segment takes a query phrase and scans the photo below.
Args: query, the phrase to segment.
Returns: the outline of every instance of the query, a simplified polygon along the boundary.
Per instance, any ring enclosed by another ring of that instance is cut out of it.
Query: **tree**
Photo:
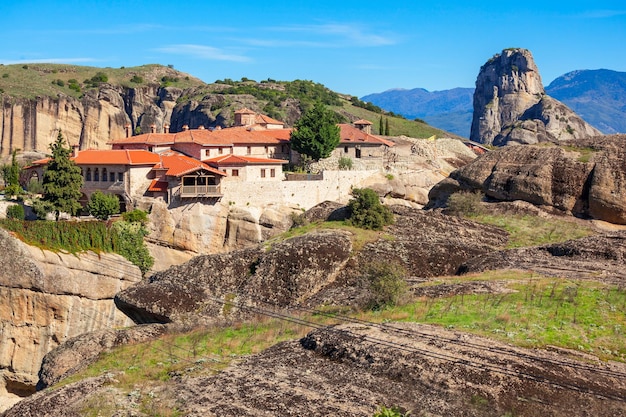
[[[388,118],[385,118],[385,136],[389,136],[390,133],[389,128],[389,122]]]
[[[384,133],[383,116],[381,115],[379,119],[379,130],[378,130],[380,135],[383,135]]]
[[[81,196],[81,188],[83,184],[83,180],[80,169],[70,158],[71,152],[69,148],[64,147],[65,141],[62,135],[61,131],[59,131],[56,141],[50,145],[52,153],[51,158],[46,167],[43,177],[43,181],[44,201],[50,203],[56,215],[57,221],[61,212],[69,213],[70,215],[74,215],[81,209],[81,205],[78,201]]]
[[[368,188],[358,189],[353,189],[352,194],[354,198],[349,201],[348,205],[349,217],[348,221],[350,224],[360,228],[375,230],[381,230],[383,226],[393,223],[393,214],[388,207],[382,205],[376,192]]]
[[[317,102],[313,107],[306,111],[302,116],[295,124],[294,129],[291,134],[291,144],[292,148],[302,155],[317,161],[323,158],[327,158],[339,144],[340,140],[340,130],[335,121],[334,113],[326,108],[321,102]]]
[[[109,194],[105,194],[97,189],[91,196],[87,206],[89,214],[100,220],[107,220],[111,215],[120,213],[120,202],[116,195]]]
[[[17,161],[17,149],[14,149],[12,153],[12,161],[10,165],[5,165],[2,169],[6,188],[5,189],[5,195],[10,196],[14,196],[22,193],[22,189],[19,183],[19,178],[21,169]]]

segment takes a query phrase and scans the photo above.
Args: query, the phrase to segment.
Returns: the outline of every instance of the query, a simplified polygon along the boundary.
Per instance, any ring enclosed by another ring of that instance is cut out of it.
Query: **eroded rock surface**
[[[501,201],[523,200],[541,206],[551,207],[558,211],[582,217],[589,217],[617,224],[626,224],[626,135],[614,135],[588,139],[564,142],[564,146],[527,146],[505,147],[481,156],[471,163],[453,172],[450,177],[433,187],[429,194],[429,207],[443,206],[450,194],[461,190],[480,191],[490,198]]]
[[[586,357],[584,361],[566,358],[554,352],[517,348],[487,339],[426,325],[403,323],[381,324],[349,324],[315,330],[301,340],[281,343],[228,368],[216,375],[192,375],[172,378],[168,383],[151,387],[151,402],[165,409],[176,408],[184,416],[372,416],[380,405],[397,406],[413,415],[446,416],[571,416],[619,416],[626,413],[626,366],[622,363],[602,362]],[[73,384],[51,392],[40,392],[18,404],[4,416],[73,416],[99,405],[116,404],[115,416],[148,415],[134,407],[133,397],[106,386],[105,382],[115,376],[105,376]]]
[[[119,291],[139,281],[141,277],[139,269],[119,255],[87,253],[78,255],[55,253],[26,245],[0,228],[0,243],[3,253],[0,259],[0,369],[4,389],[0,394],[0,404],[9,403],[34,390],[41,361],[45,354],[69,338],[87,332],[110,327],[131,325],[131,321],[114,306],[113,297]]]

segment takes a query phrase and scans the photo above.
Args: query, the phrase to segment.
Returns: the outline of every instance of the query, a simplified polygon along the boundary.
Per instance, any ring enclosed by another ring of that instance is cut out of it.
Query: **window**
[[[348,146],[344,146],[344,153],[348,153],[349,151]]]
[[[271,170],[270,168],[270,176],[271,178],[275,178],[276,174],[276,170],[272,168]]]
[[[205,152],[205,156],[208,157],[210,156],[210,149],[206,149]]]
[[[261,178],[265,178],[266,176],[266,169],[261,169]]]
[[[285,145],[281,145],[281,151],[282,153],[286,153],[286,147]]]
[[[252,148],[253,147],[249,146],[247,148],[247,153],[249,156],[252,152]]]
[[[94,182],[98,182],[100,181],[99,172],[99,168],[95,168],[94,173]]]
[[[269,151],[269,150],[268,146],[265,146],[264,148],[266,155]]]
[[[237,169],[232,169],[231,174],[231,176],[235,177],[239,176],[239,170]]]
[[[86,171],[86,175],[85,177],[86,181],[91,181],[91,168],[87,168]]]
[[[223,149],[224,148],[220,147],[218,149],[218,154],[221,154],[219,155],[223,154]]]
[[[103,182],[107,182],[108,181],[107,170],[106,168],[103,168],[102,173],[102,180]]]
[[[115,172],[110,172],[109,175],[109,181],[111,182],[115,182]]]
[[[118,182],[123,182],[123,174],[122,172],[118,172]]]
[[[355,148],[355,157],[357,158],[361,158],[361,149],[359,148]]]

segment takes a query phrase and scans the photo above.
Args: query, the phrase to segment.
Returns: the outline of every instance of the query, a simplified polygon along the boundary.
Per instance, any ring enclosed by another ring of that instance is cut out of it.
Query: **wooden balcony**
[[[180,189],[180,198],[203,198],[218,197],[222,197],[221,191],[219,185],[183,185]]]

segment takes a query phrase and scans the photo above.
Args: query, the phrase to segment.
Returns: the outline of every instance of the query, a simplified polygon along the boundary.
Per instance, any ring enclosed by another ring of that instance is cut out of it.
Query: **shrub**
[[[482,202],[484,196],[481,192],[460,191],[449,196],[447,204],[448,213],[459,216],[464,215],[477,215],[482,213],[481,200]]]
[[[27,191],[32,194],[42,194],[43,192],[43,186],[41,182],[34,178],[30,178],[32,179],[28,182]]]
[[[292,228],[300,227],[309,224],[309,222],[304,213],[300,213],[292,212],[290,216],[292,221]]]
[[[146,229],[139,223],[130,223],[123,221],[119,221],[114,223],[112,227],[117,236],[116,244],[114,250],[117,253],[123,256],[140,269],[143,276],[153,266],[154,260],[144,242],[143,239],[148,233]]]
[[[18,204],[13,204],[15,205],[11,205],[7,208],[6,213],[7,218],[11,219],[20,220],[24,220],[25,218],[25,213],[24,208],[22,205]]]
[[[9,74],[8,73],[4,73],[2,76],[2,78],[9,78]]]
[[[351,170],[353,167],[353,162],[351,158],[347,157],[340,157],[338,161],[338,168],[341,170]]]
[[[42,220],[46,219],[48,214],[54,212],[54,205],[47,201],[40,199],[34,199],[31,206],[34,212],[38,219]]]
[[[366,229],[375,230],[381,230],[386,225],[393,223],[393,214],[388,207],[381,204],[378,195],[371,189],[366,188],[362,189],[355,189],[351,192],[354,198],[348,203],[349,218],[348,223],[354,226]]]
[[[372,416],[375,417],[408,417],[410,416],[410,412],[402,412],[401,408],[395,407],[388,408],[384,406],[381,406],[379,410]]]
[[[121,214],[124,221],[131,223],[140,223],[144,226],[148,221],[148,213],[145,211],[139,209],[135,209]]]
[[[144,80],[141,76],[137,75],[134,75],[131,79],[130,81],[134,83],[140,84],[144,82]]]
[[[4,192],[6,197],[11,197],[20,195],[23,192],[21,187],[17,184],[10,184],[5,188]]]
[[[87,210],[89,214],[100,220],[107,220],[111,215],[120,213],[120,205],[119,200],[116,195],[109,194],[105,194],[98,190],[92,194],[87,205]]]
[[[405,280],[407,273],[406,269],[402,265],[397,263],[379,262],[373,262],[363,267],[363,275],[368,283],[371,294],[371,298],[369,302],[369,308],[374,309],[380,309],[397,305],[401,299],[405,296],[408,290],[408,286]]]

